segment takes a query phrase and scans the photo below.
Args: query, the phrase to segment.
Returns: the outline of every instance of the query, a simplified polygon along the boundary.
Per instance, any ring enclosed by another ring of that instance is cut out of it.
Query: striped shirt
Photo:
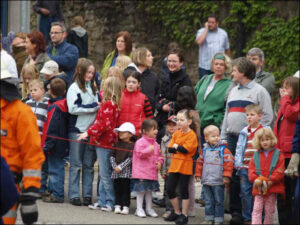
[[[48,102],[49,99],[45,97],[41,100],[43,101],[36,102],[35,100],[31,99],[30,98],[27,102],[26,100],[26,104],[30,106],[37,119],[37,125],[39,130],[39,134],[42,135],[43,128],[44,124],[46,121],[47,116]]]
[[[153,118],[153,112],[152,107],[150,101],[146,95],[144,102],[144,113],[146,118]]]

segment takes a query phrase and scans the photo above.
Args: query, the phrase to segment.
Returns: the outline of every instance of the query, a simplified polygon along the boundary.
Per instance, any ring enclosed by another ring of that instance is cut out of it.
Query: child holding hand
[[[152,209],[152,191],[159,191],[158,174],[164,161],[158,143],[156,142],[157,128],[157,122],[153,119],[147,119],[143,121],[141,128],[142,132],[142,137],[136,142],[133,153],[132,164],[132,178],[135,179],[133,190],[137,192],[137,208],[135,214],[139,217],[146,217],[146,215],[153,217],[158,217],[157,213]],[[143,203],[144,195],[146,202],[146,214],[143,208]]]
[[[253,147],[259,150],[254,153],[253,157],[250,162],[248,172],[249,179],[253,184],[253,189],[252,193],[255,197],[254,198],[254,203],[252,215],[252,224],[262,224],[262,216],[263,208],[265,216],[263,224],[273,224],[273,217],[274,215],[277,197],[277,194],[281,194],[284,195],[284,171],[285,167],[284,162],[284,154],[280,153],[275,147],[277,140],[274,134],[271,129],[267,128],[262,128],[256,132],[253,142]]]

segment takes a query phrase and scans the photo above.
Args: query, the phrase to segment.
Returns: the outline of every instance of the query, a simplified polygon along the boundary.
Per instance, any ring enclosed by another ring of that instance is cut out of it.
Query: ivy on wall
[[[232,55],[234,58],[240,54],[245,55],[250,48],[255,47],[261,48],[264,52],[266,57],[265,62],[265,69],[271,72],[275,75],[277,84],[281,83],[284,78],[291,75],[299,69],[299,15],[286,20],[276,15],[277,9],[272,5],[272,1],[261,1],[245,0],[243,1],[153,1],[143,1],[138,4],[139,10],[144,10],[146,14],[150,15],[152,22],[161,25],[162,35],[181,44],[182,46],[189,47],[195,46],[195,35],[198,29],[203,26],[209,14],[213,13],[224,16],[219,24],[229,33]]]

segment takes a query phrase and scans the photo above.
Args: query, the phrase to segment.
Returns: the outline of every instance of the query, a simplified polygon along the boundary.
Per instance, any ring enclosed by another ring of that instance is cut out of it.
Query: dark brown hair
[[[299,95],[299,78],[291,76],[286,78],[285,78],[283,82],[286,86],[291,87],[291,88],[293,91],[293,95],[291,97],[291,103],[294,104],[297,97],[298,99]]]
[[[184,62],[184,58],[183,51],[181,48],[173,48],[172,50],[171,48],[168,52],[168,55],[172,54],[176,54],[178,57],[180,62]]]
[[[191,129],[196,133],[197,133],[196,125],[191,111],[190,109],[184,109],[180,110],[177,114],[182,114],[187,118],[185,119],[192,120],[192,122],[190,126]]]
[[[86,92],[86,83],[84,79],[84,77],[90,66],[92,66],[95,68],[95,72],[96,72],[96,68],[92,61],[88,59],[84,58],[79,58],[76,68],[73,80],[73,82],[75,81],[78,85],[80,89],[84,92]],[[91,81],[91,87],[94,95],[96,95],[97,89],[96,85],[95,84],[95,75],[94,75]]]
[[[27,38],[29,39],[31,43],[36,45],[35,50],[34,50],[36,55],[40,55],[38,54],[46,52],[46,41],[43,34],[41,32],[37,31],[32,31],[31,33],[27,34]]]
[[[132,42],[130,33],[127,31],[120,31],[116,36],[115,40],[115,44],[116,42],[119,37],[123,37],[125,42],[125,52],[127,56],[129,56],[132,50]],[[116,47],[115,48],[116,53],[118,51]]]
[[[142,122],[141,129],[143,134],[147,131],[151,129],[152,128],[157,128],[158,126],[157,121],[153,119],[149,118],[147,119],[146,119]]]
[[[55,78],[51,80],[50,85],[50,89],[51,93],[57,97],[64,96],[66,91],[66,85],[65,81],[61,80],[63,79],[57,78]]]
[[[255,78],[256,74],[256,69],[254,65],[248,58],[244,57],[240,57],[234,60],[233,61],[233,66],[236,66],[238,71],[238,72],[243,73],[245,77],[251,80],[253,80]]]

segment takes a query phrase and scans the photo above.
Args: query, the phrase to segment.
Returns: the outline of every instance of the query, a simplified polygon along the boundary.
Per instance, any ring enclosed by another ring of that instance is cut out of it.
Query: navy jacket
[[[68,141],[56,139],[48,136],[53,136],[66,139],[68,138],[68,122],[69,116],[67,104],[66,99],[62,97],[56,98],[51,98],[48,103],[48,107],[47,120],[44,125],[42,143],[43,149],[46,154],[52,154],[57,157],[62,158],[68,155],[69,151],[69,145]]]
[[[55,46],[48,45],[46,50],[49,57],[53,60],[58,63],[60,71],[64,71],[67,75],[69,79],[69,83],[71,83],[74,75],[79,55],[79,53],[77,47],[64,41],[63,42]],[[57,54],[53,55],[52,54],[52,49],[55,48]]]

